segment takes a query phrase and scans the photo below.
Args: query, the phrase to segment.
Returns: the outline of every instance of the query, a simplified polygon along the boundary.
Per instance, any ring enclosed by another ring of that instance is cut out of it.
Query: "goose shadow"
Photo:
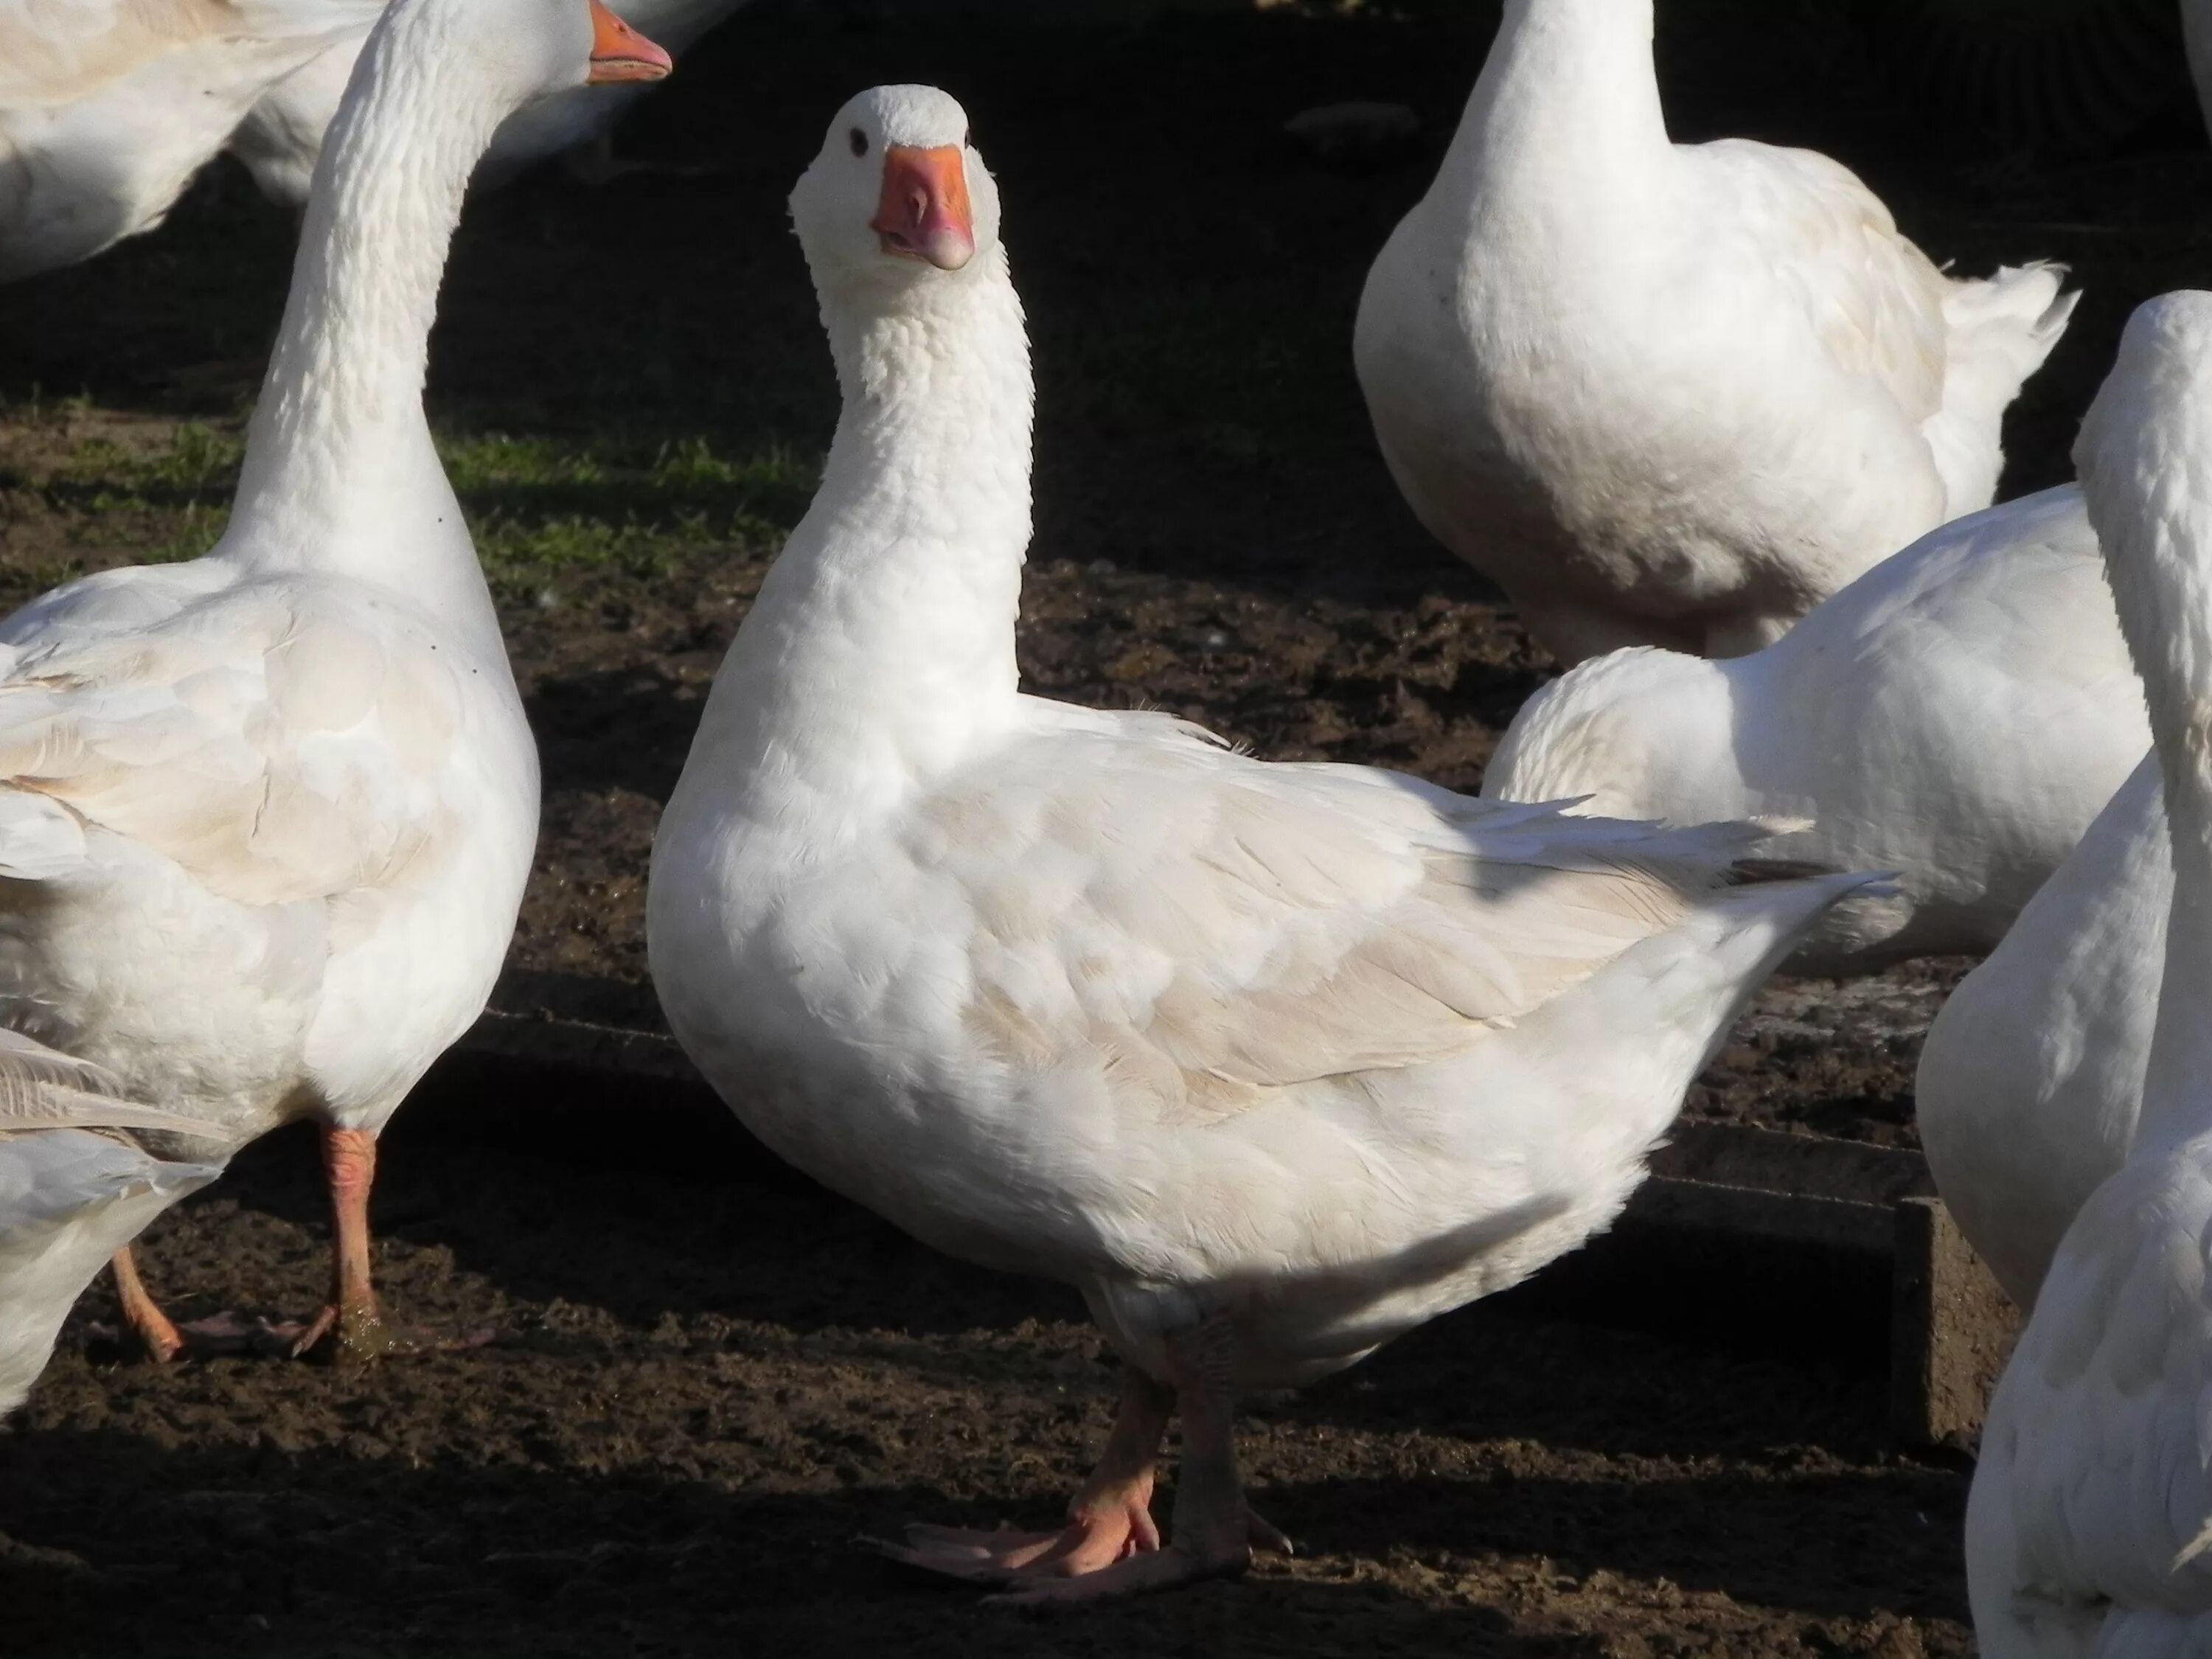
[[[1104,1359],[1104,1347],[1074,1291],[1054,1281],[990,1273],[940,1255],[764,1155],[727,1115],[713,1109],[628,1118],[622,1135],[597,1137],[586,1158],[572,1156],[573,1115],[546,1121],[522,1110],[453,1110],[395,1119],[380,1169],[374,1214],[387,1302],[403,1322],[482,1321],[487,1290],[508,1335],[542,1332],[546,1308],[591,1310],[599,1343],[676,1325],[711,1346],[827,1337],[856,1358],[954,1388],[1011,1377],[1046,1392],[1064,1387],[1070,1353]],[[1687,1328],[1660,1333],[1560,1318],[1543,1275],[1443,1316],[1310,1390],[1255,1408],[1306,1431],[1516,1439],[1652,1459],[1764,1458],[1775,1448],[1813,1443],[1863,1463],[1888,1455],[1875,1366],[1812,1364],[1714,1346]],[[245,1298],[297,1311],[321,1297],[326,1212],[310,1133],[302,1126],[266,1138],[242,1152],[223,1182],[164,1217],[144,1241],[152,1282],[185,1317]],[[1054,1329],[1051,1354],[1011,1361],[988,1344],[971,1354],[954,1338],[1000,1336],[1033,1327]],[[1094,1392],[1111,1388],[1103,1364],[1082,1374]]]
[[[895,1641],[901,1653],[1027,1656],[1201,1650],[1318,1657],[1382,1648],[1410,1655],[1599,1653],[1610,1646],[1520,1632],[1498,1606],[1499,1555],[1534,1559],[1548,1588],[1603,1574],[1664,1579],[1678,1590],[1814,1618],[1961,1618],[1954,1548],[1889,1510],[1857,1504],[1850,1481],[1811,1481],[1795,1489],[1796,1504],[1744,1480],[1695,1479],[1639,1485],[1500,1478],[1484,1484],[1352,1480],[1273,1483],[1265,1489],[1271,1514],[1325,1554],[1295,1574],[1271,1565],[1244,1583],[1092,1609],[1078,1620],[1041,1622],[992,1613],[967,1589],[903,1573],[854,1546],[907,1516],[958,1515],[975,1507],[930,1480],[783,1489],[689,1478],[643,1462],[610,1469],[487,1458],[463,1444],[430,1459],[344,1445],[283,1446],[281,1435],[180,1443],[111,1427],[0,1435],[0,1580],[20,1652],[198,1656],[590,1655],[743,1650],[848,1656]],[[1921,1557],[1906,1583],[1881,1589],[1868,1579],[1893,1578],[1900,1542]],[[1373,1562],[1387,1549],[1392,1566],[1370,1571],[1328,1552],[1354,1551]]]

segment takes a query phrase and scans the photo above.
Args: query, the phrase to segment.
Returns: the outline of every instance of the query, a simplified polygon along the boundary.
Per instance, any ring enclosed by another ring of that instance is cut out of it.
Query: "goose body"
[[[2051,1656],[2181,1659],[2212,1647],[2212,1468],[2203,1425],[2212,1384],[2212,1022],[2204,1018],[2203,992],[2212,979],[2212,739],[2204,716],[2212,696],[2212,295],[2185,293],[2148,302],[2129,323],[2118,365],[2083,427],[2075,457],[2110,568],[2122,624],[2143,677],[2162,783],[2174,874],[2164,973],[2136,1138],[2125,1164],[2091,1194],[2063,1238],[1987,1415],[1966,1522],[1969,1587],[1979,1650],[1990,1659]]]
[[[1888,210],[1852,173],[1820,155],[1736,140],[1677,146],[1668,139],[1652,61],[1653,0],[1508,0],[1500,31],[1433,186],[1396,229],[1370,271],[1358,311],[1356,362],[1382,451],[1411,507],[1433,534],[1504,587],[1532,632],[1566,664],[1636,643],[1726,656],[1768,644],[1820,601],[1938,524],[1990,504],[2000,471],[2002,413],[2062,333],[2074,303],[2052,266],[2027,266],[1979,281],[1950,279],[1898,233]]]
[[[315,162],[374,15],[267,90],[246,113],[228,145],[271,199],[296,207],[305,203]],[[633,82],[564,89],[514,112],[501,125],[480,162],[475,181],[480,186],[495,186],[538,161],[603,137],[647,87]],[[680,53],[747,0],[629,0],[619,7],[624,20],[672,53]]]
[[[380,0],[0,0],[0,282],[83,260],[121,239],[156,227],[199,168],[221,149],[257,100],[338,39],[362,34],[376,16]]]
[[[1690,823],[1742,816],[1804,821],[1771,850],[1826,866],[1897,872],[1892,891],[1840,907],[1791,961],[1795,970],[1827,975],[1875,971],[1906,957],[1989,951],[2077,842],[2149,742],[2139,683],[2118,627],[2097,543],[2077,488],[2067,486],[1984,511],[1939,528],[1824,601],[1776,644],[1723,662],[1645,647],[1588,660],[1538,693],[1516,715],[1484,775],[1485,797],[1520,801],[1586,797],[1589,812]]]
[[[997,196],[957,103],[930,88],[885,88],[848,104],[793,198],[845,400],[820,494],[768,578],[718,677],[654,847],[648,909],[651,968],[673,1032],[750,1128],[799,1168],[948,1253],[1073,1283],[1126,1362],[1123,1419],[1067,1530],[1028,1544],[917,1530],[893,1554],[969,1577],[1020,1580],[1032,1595],[1104,1594],[1237,1570],[1268,1530],[1244,1510],[1229,1440],[1233,1391],[1310,1382],[1437,1313],[1523,1278],[1612,1219],[1702,1060],[1775,960],[1860,878],[1774,881],[1743,859],[1761,833],[1743,824],[1668,830],[1479,802],[1364,767],[1262,764],[1169,717],[1073,708],[1018,691],[1014,629],[1030,519],[1031,386],[1023,319],[998,234]],[[1170,1404],[1183,1411],[1187,1454],[1173,1543],[1163,1548],[1146,1512],[1153,1452]]]
[[[2165,966],[2165,937],[2173,896],[2173,869],[2156,757],[2141,763],[1995,950],[1946,1000],[1924,1042],[1915,1084],[1916,1120],[1937,1189],[1969,1240],[2020,1307],[2032,1307],[2060,1240],[2091,1193],[2122,1166],[2134,1141]]]
[[[538,794],[536,753],[469,534],[434,449],[420,398],[437,290],[471,165],[501,118],[530,98],[656,54],[591,0],[395,0],[369,39],[316,179],[283,321],[255,412],[228,530],[210,554],[190,564],[109,570],[46,595],[0,625],[0,1023],[112,1073],[128,1094],[216,1125],[225,1152],[291,1119],[322,1124],[339,1234],[333,1300],[310,1337],[344,1316],[343,1342],[375,1340],[365,1218],[375,1136],[416,1079],[483,1007],[511,935],[534,842]],[[173,1350],[177,1334],[131,1291],[125,1310],[156,1352]]]

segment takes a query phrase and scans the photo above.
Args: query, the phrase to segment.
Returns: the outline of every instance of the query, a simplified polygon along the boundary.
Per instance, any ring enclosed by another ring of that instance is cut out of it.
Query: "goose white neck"
[[[2142,678],[2163,780],[2175,875],[2163,984],[2136,1141],[2137,1153],[2166,1148],[2212,1130],[2212,1021],[2205,1005],[2212,988],[2212,385],[2199,385],[2212,365],[2212,299],[2175,295],[2203,302],[2192,311],[2157,301],[2169,329],[2197,322],[2199,349],[2180,350],[2148,368],[2130,363],[2130,349],[2145,319],[2131,324],[2112,382],[2130,381],[2123,396],[2110,383],[2086,423],[2076,452],[2130,649]]]
[[[744,791],[769,768],[781,780],[803,772],[818,799],[895,799],[910,781],[949,769],[1014,716],[1018,693],[1015,638],[1022,570],[1030,535],[1033,387],[1023,316],[1001,247],[991,246],[962,272],[823,289],[823,305],[844,404],[817,496],[764,583],[716,682],[697,738],[720,787]]]
[[[1537,190],[1620,186],[1622,191],[1643,188],[1626,163],[1639,156],[1664,157],[1667,137],[1653,60],[1654,0],[1508,0],[1503,21],[1431,195],[1457,201],[1481,187],[1519,180]],[[1563,199],[1563,210],[1584,205]]]
[[[421,404],[428,340],[446,260],[471,173],[506,111],[468,81],[471,52],[448,41],[453,8],[398,4],[388,12],[366,46],[319,161],[278,339],[251,424],[230,540],[239,557],[257,565],[354,574],[435,599],[459,551],[481,586],[459,514],[432,445]]]

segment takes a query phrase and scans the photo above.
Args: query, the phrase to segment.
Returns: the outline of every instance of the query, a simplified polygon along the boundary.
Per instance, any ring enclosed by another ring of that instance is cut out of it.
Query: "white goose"
[[[258,100],[232,137],[229,146],[270,199],[295,207],[305,203],[316,159],[374,10],[354,30],[272,87]],[[566,89],[517,112],[502,123],[481,161],[474,182],[480,187],[494,186],[541,160],[568,151],[584,155],[583,170],[599,179],[623,171],[609,150],[614,125],[646,88],[634,82]],[[748,0],[629,0],[621,7],[626,21],[672,53],[680,53]],[[322,0],[325,4],[344,4],[349,0]]]
[[[648,909],[651,967],[673,1031],[748,1127],[792,1163],[949,1253],[1076,1284],[1126,1364],[1121,1420],[1064,1530],[1031,1536],[913,1528],[897,1558],[1045,1599],[1114,1594],[1239,1571],[1273,1532],[1249,1517],[1231,1446],[1235,1395],[1324,1376],[1432,1316],[1527,1276],[1614,1217],[1703,1060],[1774,962],[1861,877],[1785,880],[1741,859],[1761,833],[1743,824],[1676,831],[1486,804],[1364,767],[1262,764],[1167,716],[1078,708],[1018,692],[1014,633],[1030,519],[1032,386],[1023,318],[1000,236],[1000,200],[956,101],[931,88],[864,93],[842,110],[792,199],[837,367],[844,407],[819,495],[764,584],[719,674],[654,847]],[[1170,1547],[1148,1516],[1154,1456],[1170,1410],[1180,1407],[1186,1446]]]
[[[1771,854],[1836,867],[1896,871],[1893,891],[1839,907],[1789,964],[1799,972],[1868,973],[1912,955],[1988,952],[2076,843],[2150,741],[2140,685],[2117,623],[2097,543],[2077,488],[2068,485],[1943,526],[1822,603],[1778,641],[1753,654],[1717,662],[1651,647],[1631,648],[1584,663],[1540,692],[1516,715],[1483,777],[1486,798],[1524,801],[1586,797],[1588,811],[1689,823],[1747,816],[1810,821],[1771,846]]]
[[[217,1122],[233,1146],[300,1116],[321,1123],[336,1220],[333,1297],[300,1342],[333,1330],[349,1352],[381,1340],[368,1264],[367,1206],[377,1133],[422,1072],[483,1009],[511,934],[534,841],[538,793],[536,755],[469,534],[434,449],[420,399],[438,286],[471,167],[501,118],[530,99],[599,76],[665,72],[667,58],[591,0],[394,0],[364,52],[316,179],[282,327],[253,419],[229,528],[196,563],[108,571],[55,591],[0,624],[0,1021],[113,1073],[131,1097]],[[127,1316],[155,1352],[173,1352],[180,1340],[118,1259]]]
[[[220,1126],[123,1100],[118,1080],[101,1069],[55,1053],[13,1031],[0,1030],[0,1419],[20,1406],[49,1358],[67,1313],[98,1269],[166,1208],[221,1174],[220,1165],[156,1157],[136,1136],[149,1130],[189,1141],[221,1142]]]
[[[2001,414],[2058,339],[2074,305],[2051,266],[2002,270],[1988,281],[1952,281],[1897,232],[1888,210],[1852,174],[1822,155],[1735,140],[1681,147],[1668,142],[1652,64],[1653,0],[1507,0],[1503,24],[1437,178],[1376,260],[1359,307],[1356,360],[1379,442],[1401,490],[1431,532],[1502,586],[1535,636],[1565,663],[1645,642],[1703,655],[1733,655],[1769,643],[1821,599],[1939,523],[1989,504],[1999,477]]]
[[[2124,1164],[2134,1140],[2165,968],[2165,938],[2173,896],[2173,863],[2156,756],[2139,765],[1996,948],[1944,1003],[1925,1040],[1916,1082],[1916,1119],[1936,1184],[1966,1237],[2021,1308],[2032,1307],[2058,1243],[2091,1193]]]
[[[249,108],[271,87],[340,39],[360,34],[374,19],[382,0],[0,0],[0,282],[83,260],[121,239],[156,227],[198,169],[221,149]]]
[[[1987,1415],[1966,1519],[1968,1582],[1980,1650],[1990,1659],[2025,1656],[2190,1656],[2212,1650],[2212,1456],[2205,1425],[2212,1380],[2212,1031],[2203,1002],[2212,975],[2212,295],[2184,293],[2149,302],[2130,321],[2118,368],[2086,421],[2075,453],[2127,635],[2144,678],[2165,795],[2175,878],[2163,981],[2136,1143],[2124,1166],[2092,1194],[2064,1237]]]

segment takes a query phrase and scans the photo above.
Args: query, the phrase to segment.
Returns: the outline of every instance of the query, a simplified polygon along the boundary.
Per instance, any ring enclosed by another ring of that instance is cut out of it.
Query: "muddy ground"
[[[1301,1399],[1255,1409],[1244,1441],[1263,1505],[1310,1553],[1238,1584],[1051,1624],[978,1612],[969,1594],[907,1579],[849,1545],[905,1517],[1048,1519],[1103,1431],[1113,1378],[1066,1295],[949,1266],[802,1183],[739,1172],[720,1123],[401,1118],[379,1193],[380,1273],[403,1316],[441,1329],[491,1328],[490,1346],[356,1374],[231,1362],[157,1373],[73,1343],[0,1445],[0,1651],[30,1655],[1242,1654],[1952,1654],[1966,1649],[1957,1544],[1963,1472],[1885,1448],[1877,1368],[1796,1366],[1540,1320],[1514,1299],[1462,1313]],[[641,947],[643,853],[719,655],[807,493],[835,417],[834,389],[781,201],[844,95],[882,79],[933,79],[964,97],[1002,187],[1040,371],[1038,535],[1024,610],[1024,671],[1041,692],[1185,712],[1271,756],[1381,762],[1471,788],[1500,730],[1548,667],[1479,578],[1430,545],[1397,501],[1368,436],[1348,362],[1349,321],[1367,259],[1429,174],[1496,14],[1481,3],[1337,17],[1297,10],[1066,31],[927,19],[896,5],[787,10],[769,0],[696,52],[623,133],[629,155],[700,171],[583,190],[552,172],[474,204],[456,248],[434,354],[431,410],[498,591],[546,760],[546,830],[504,1002],[650,1023]],[[288,269],[289,225],[218,170],[155,235],[0,298],[0,598],[11,603],[82,568],[199,551],[214,539]],[[2036,255],[2069,261],[2088,295],[2067,343],[2014,412],[2008,494],[2067,477],[2065,447],[2134,302],[2206,276],[2212,158],[2185,119],[2167,119],[2117,157],[2040,159],[1909,111],[1830,4],[1662,4],[1662,62],[1678,137],[1733,131],[1821,147],[1862,170],[1931,252],[1972,270]],[[1937,963],[1856,986],[1778,985],[1691,1102],[1693,1114],[1907,1143],[1917,1034],[1964,964]],[[186,1312],[315,1301],[323,1232],[306,1144],[277,1136],[150,1237],[149,1276]],[[1299,108],[1352,96],[1407,101],[1430,124],[1411,150],[1352,170],[1315,165],[1277,137]]]

